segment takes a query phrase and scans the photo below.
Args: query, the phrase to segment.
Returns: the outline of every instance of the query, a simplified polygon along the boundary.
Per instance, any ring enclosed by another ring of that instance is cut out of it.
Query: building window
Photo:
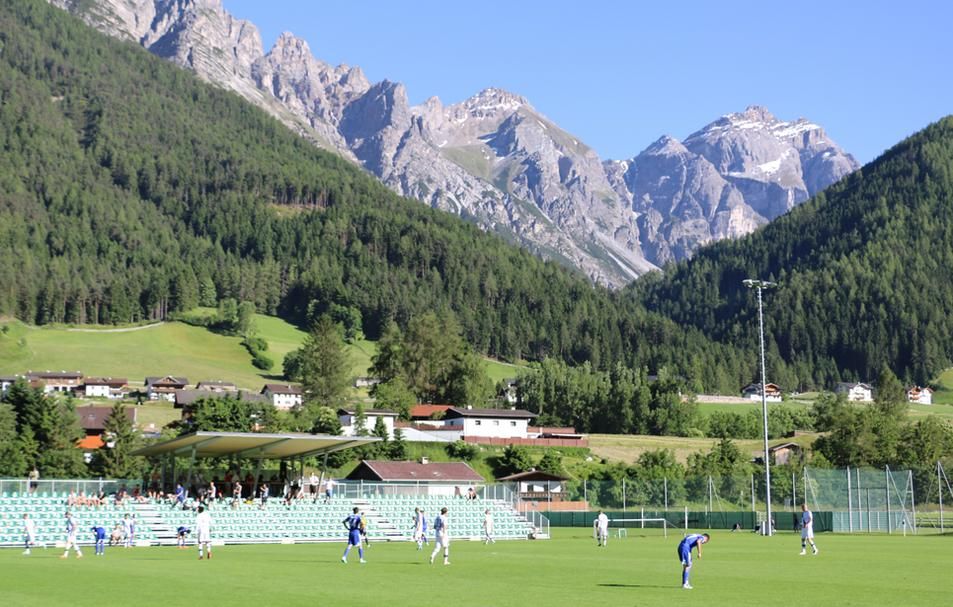
[[[499,426],[500,423],[499,420],[493,420],[493,425],[498,426]]]
[[[511,428],[512,427],[516,427],[517,423],[514,421],[510,421]]]
[[[475,420],[474,424],[478,426],[481,425],[481,420]]]

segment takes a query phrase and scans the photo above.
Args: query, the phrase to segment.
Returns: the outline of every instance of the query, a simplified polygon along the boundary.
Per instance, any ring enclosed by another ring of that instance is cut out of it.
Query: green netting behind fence
[[[716,512],[696,511],[687,511],[688,530],[711,529],[732,529],[737,523],[745,530],[754,530],[759,517],[755,512],[735,511]],[[646,518],[664,518],[671,529],[680,530],[686,527],[686,511],[621,511],[607,510],[606,515],[610,518],[612,528],[638,528],[642,526],[640,522],[613,522],[617,519]],[[582,527],[591,528],[598,511],[582,512],[566,512],[552,511],[543,513],[554,527]],[[776,529],[780,531],[793,530],[800,520],[795,512],[779,512],[774,514]],[[816,532],[833,531],[834,512],[814,512],[814,528]]]

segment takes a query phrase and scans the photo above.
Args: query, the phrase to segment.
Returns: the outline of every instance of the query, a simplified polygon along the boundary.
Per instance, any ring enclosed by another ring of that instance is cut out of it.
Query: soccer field
[[[799,556],[799,536],[789,532],[767,539],[750,533],[715,532],[692,570],[693,590],[681,590],[676,546],[681,536],[612,538],[607,549],[600,549],[584,530],[555,529],[555,539],[547,541],[507,541],[484,547],[483,543],[459,541],[451,544],[451,566],[427,563],[428,552],[417,552],[411,543],[374,544],[367,552],[368,565],[359,565],[354,553],[346,566],[339,561],[344,541],[338,544],[233,546],[217,547],[212,561],[198,561],[195,549],[155,548],[108,548],[105,557],[95,557],[90,547],[82,559],[60,560],[60,549],[36,549],[28,557],[13,549],[0,550],[0,602],[4,607],[112,605],[284,605],[422,606],[448,604],[452,607],[478,606],[703,605],[707,607],[774,604],[936,606],[950,603],[953,584],[947,576],[952,537],[929,537],[818,535],[819,556]]]

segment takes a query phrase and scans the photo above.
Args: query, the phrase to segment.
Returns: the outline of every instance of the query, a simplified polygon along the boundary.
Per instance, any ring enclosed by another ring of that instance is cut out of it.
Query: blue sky
[[[759,103],[784,120],[805,117],[821,125],[844,148],[866,163],[906,136],[953,111],[953,2],[920,0],[847,2],[806,0],[782,3],[764,1],[676,2],[484,0],[480,2],[355,0],[330,2],[318,0],[222,0],[226,10],[259,26],[267,51],[282,31],[290,31],[308,42],[314,55],[327,63],[359,65],[373,82],[385,79],[405,83],[412,104],[436,95],[445,103],[459,102],[490,85],[524,95],[537,109],[596,150],[605,159],[631,158],[664,133],[681,139],[724,114]]]

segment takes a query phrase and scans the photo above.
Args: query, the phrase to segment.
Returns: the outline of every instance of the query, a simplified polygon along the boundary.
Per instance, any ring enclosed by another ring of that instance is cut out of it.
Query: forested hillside
[[[753,376],[754,355],[713,343],[699,333],[647,312],[635,300],[592,287],[582,276],[538,259],[464,222],[393,194],[351,164],[313,147],[252,106],[131,45],[108,39],[39,0],[11,0],[0,5],[0,254],[0,312],[31,322],[123,323],[155,318],[225,298],[254,302],[257,310],[304,322],[337,304],[359,313],[365,333],[375,338],[390,318],[402,325],[423,311],[452,311],[476,351],[506,359],[554,357],[604,370],[619,362],[653,371],[665,367],[697,389],[733,391]]]
[[[828,388],[838,379],[872,381],[886,365],[904,380],[926,383],[953,359],[953,194],[953,117],[947,117],[894,147],[883,156],[749,237],[701,249],[694,259],[631,287],[636,299],[682,325],[697,327],[712,339],[756,349],[757,306],[755,296],[740,284],[746,277],[778,281],[779,288],[765,293],[765,325],[769,354],[769,377],[787,389],[815,387]]]

